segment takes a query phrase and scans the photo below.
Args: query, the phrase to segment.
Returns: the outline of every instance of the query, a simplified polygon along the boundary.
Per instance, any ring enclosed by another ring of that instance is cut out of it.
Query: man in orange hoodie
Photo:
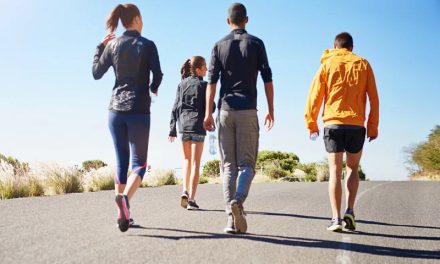
[[[321,59],[321,65],[314,79],[309,91],[305,113],[305,120],[312,139],[319,135],[317,120],[323,100],[324,106],[322,117],[324,124],[324,141],[328,156],[330,176],[329,183],[329,194],[332,210],[332,221],[327,230],[342,231],[341,207],[342,187],[341,183],[343,160],[343,154],[346,153],[346,182],[345,186],[346,196],[346,210],[344,215],[345,229],[355,230],[356,226],[353,209],[359,184],[358,168],[366,135],[370,142],[378,137],[379,109],[379,101],[373,71],[368,61],[352,53],[353,47],[353,39],[349,33],[344,32],[337,35],[334,42],[334,49],[325,50]],[[367,95],[370,103],[370,111],[367,123],[367,128],[364,127]]]

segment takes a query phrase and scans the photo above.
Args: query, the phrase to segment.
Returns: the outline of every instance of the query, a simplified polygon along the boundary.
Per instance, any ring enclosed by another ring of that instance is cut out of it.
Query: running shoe
[[[117,205],[119,210],[118,213],[118,225],[121,232],[126,232],[128,229],[130,224],[130,218],[129,205],[128,198],[126,195],[118,194],[115,199]]]
[[[342,219],[338,218],[336,219],[332,219],[330,224],[327,228],[328,232],[329,231],[339,232],[342,231]]]
[[[344,215],[344,218],[343,218],[346,224],[345,227],[346,229],[354,231],[356,228],[355,216],[353,210],[348,208],[347,208]]]
[[[199,210],[199,207],[195,200],[192,200],[190,199],[187,206],[187,210]]]
[[[247,224],[243,208],[244,207],[235,200],[232,200],[230,204],[234,222],[235,229],[236,229],[238,233],[246,233],[247,229]]]
[[[188,205],[189,195],[187,191],[184,191],[181,196],[181,207],[187,209]]]

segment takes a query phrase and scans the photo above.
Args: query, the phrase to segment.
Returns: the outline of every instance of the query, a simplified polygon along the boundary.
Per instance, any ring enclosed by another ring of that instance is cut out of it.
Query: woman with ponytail
[[[207,70],[205,59],[200,56],[195,56],[190,59],[186,60],[181,69],[181,76],[182,80],[178,86],[174,105],[172,110],[170,126],[169,141],[172,142],[177,138],[176,125],[177,122],[183,146],[184,159],[183,182],[183,191],[181,197],[181,206],[189,210],[195,210],[200,209],[195,200],[195,196],[198,185],[199,178],[200,162],[206,134],[203,124],[205,109],[205,101],[207,82],[203,80]]]
[[[150,125],[150,107],[151,101],[150,92],[156,96],[162,77],[157,49],[154,42],[141,36],[143,24],[141,15],[138,8],[132,4],[120,4],[113,9],[107,21],[107,28],[109,32],[98,46],[93,61],[93,75],[95,79],[100,79],[112,65],[114,69],[116,80],[112,90],[112,94],[109,109],[109,127],[113,140],[116,154],[117,168],[117,175],[115,175],[115,200],[118,207],[118,215],[117,220],[120,231],[125,232],[133,222],[130,216],[130,209],[129,202],[141,183],[147,167],[147,159]],[[119,19],[126,30],[122,36],[115,38],[114,33],[118,25]],[[131,153],[131,175],[127,175]],[[150,84],[150,71],[154,76]]]

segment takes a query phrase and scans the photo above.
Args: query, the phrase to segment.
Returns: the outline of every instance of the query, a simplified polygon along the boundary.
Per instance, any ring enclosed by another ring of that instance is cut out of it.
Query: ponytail
[[[190,59],[187,59],[181,68],[181,74],[182,80],[192,75],[196,76],[196,70],[197,68],[201,68],[202,66],[206,65],[205,59],[203,57],[199,56],[194,56]]]
[[[189,59],[188,58],[182,66],[181,69],[181,76],[182,80],[190,76],[191,74],[191,60]]]
[[[119,19],[121,19],[122,23],[125,28],[129,27],[132,24],[135,17],[138,16],[140,17],[140,12],[136,5],[130,4],[118,4],[112,11],[106,22],[107,28],[111,31],[109,32],[113,32],[117,29]]]

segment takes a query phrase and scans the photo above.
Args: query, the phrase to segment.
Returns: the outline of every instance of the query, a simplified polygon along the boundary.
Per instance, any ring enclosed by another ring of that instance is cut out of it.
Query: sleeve
[[[171,114],[170,129],[169,136],[172,137],[176,137],[177,135],[176,127],[176,123],[179,117],[179,113],[180,95],[180,84],[177,89],[175,101],[173,106]]]
[[[150,67],[152,74],[153,72],[153,77],[152,81],[150,85],[150,90],[153,94],[157,92],[162,80],[163,74],[161,70],[158,52],[156,46],[153,41],[152,45],[151,64],[150,62],[151,69]]]
[[[261,47],[258,58],[258,68],[259,70],[264,83],[267,83],[272,82],[272,72],[270,67],[269,66],[266,50],[263,42],[260,43]]]
[[[213,49],[212,51],[209,69],[208,74],[208,80],[210,84],[214,84],[218,82],[220,76],[221,66],[220,62],[218,58],[218,45],[216,44]]]
[[[305,119],[307,127],[310,132],[315,132],[320,131],[317,124],[317,120],[324,97],[326,84],[325,85],[325,80],[324,76],[325,72],[324,67],[321,65],[315,76],[309,91],[306,104],[305,115]]]
[[[105,45],[101,43],[97,46],[93,61],[92,72],[94,79],[97,80],[101,78],[107,71],[112,64],[111,56],[111,52],[110,45],[105,46]]]
[[[378,135],[379,113],[379,100],[375,79],[374,74],[372,69],[370,65],[368,63],[367,68],[368,75],[367,78],[367,94],[369,99],[370,105],[370,112],[368,117],[367,126],[367,137],[377,137]]]

